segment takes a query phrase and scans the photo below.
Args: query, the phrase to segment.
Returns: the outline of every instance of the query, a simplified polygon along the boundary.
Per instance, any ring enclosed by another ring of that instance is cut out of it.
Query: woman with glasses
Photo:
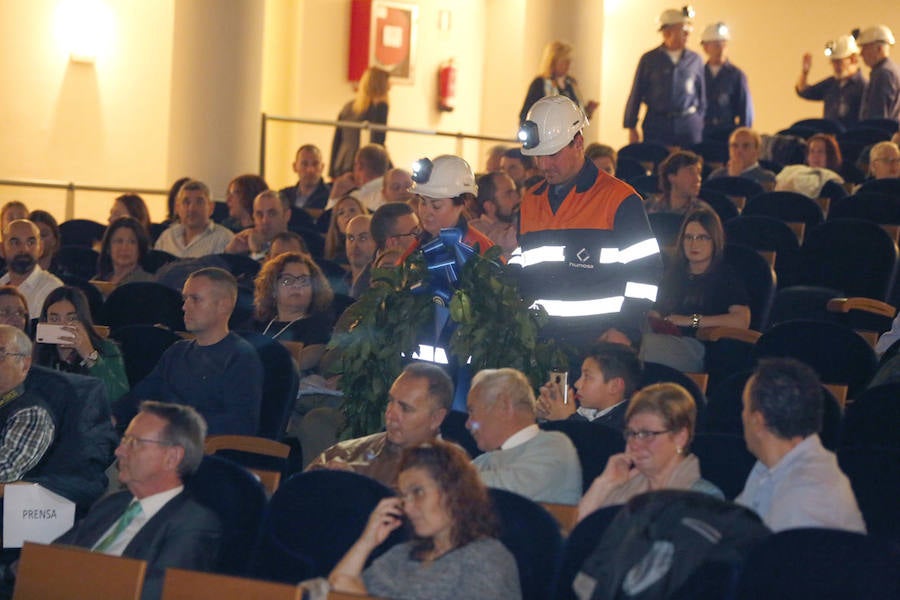
[[[411,600],[474,599],[506,600],[521,599],[521,592],[515,558],[496,537],[498,533],[496,519],[488,492],[464,450],[450,442],[436,441],[429,444],[405,449],[400,461],[397,496],[384,499],[374,509],[363,533],[329,575],[330,585],[337,591]],[[365,568],[366,561],[375,549],[395,530],[404,526],[411,531],[411,540],[394,546]]]
[[[8,285],[0,286],[0,324],[10,325],[29,334],[29,312],[26,299],[18,289],[14,286]]]
[[[698,459],[689,452],[695,428],[697,410],[692,395],[680,385],[673,383],[651,384],[637,392],[629,402],[625,417],[626,427],[623,432],[626,443],[625,452],[610,456],[604,471],[593,482],[577,507],[579,521],[598,509],[607,506],[622,504],[639,494],[660,489],[678,489],[696,491],[723,498],[723,494],[716,486],[702,478]]]
[[[301,371],[312,369],[317,365],[324,351],[334,324],[334,316],[331,309],[333,292],[321,269],[309,255],[295,252],[287,252],[269,260],[264,264],[255,281],[256,329],[264,335],[280,341],[301,342],[304,346],[299,367]]]
[[[725,241],[723,228],[719,216],[709,207],[704,205],[687,214],[681,227],[677,242],[678,256],[670,262],[660,285],[654,310],[649,312],[649,324],[652,331],[643,334],[640,354],[641,360],[665,364],[685,372],[704,371],[705,347],[695,337],[698,330],[705,327],[721,326],[748,329],[750,322],[749,298],[742,280],[723,260]]]
[[[97,377],[104,382],[110,402],[113,402],[130,390],[121,352],[114,341],[103,338],[95,331],[86,297],[80,289],[70,286],[61,286],[47,296],[38,322],[64,326],[68,335],[57,343],[35,343],[34,362],[39,365],[62,371]]]

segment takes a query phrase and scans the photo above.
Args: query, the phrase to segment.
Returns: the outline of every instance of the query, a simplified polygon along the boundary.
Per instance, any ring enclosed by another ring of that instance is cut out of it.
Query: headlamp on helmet
[[[683,16],[689,19],[693,19],[695,15],[695,11],[691,5],[684,5],[681,10]]]
[[[411,179],[416,183],[421,184],[429,181],[434,166],[432,161],[428,158],[422,158],[413,163],[412,168]]]
[[[526,149],[531,149],[536,147],[540,144],[539,127],[534,121],[526,120],[520,127],[517,135],[518,139],[522,144],[522,147]]]

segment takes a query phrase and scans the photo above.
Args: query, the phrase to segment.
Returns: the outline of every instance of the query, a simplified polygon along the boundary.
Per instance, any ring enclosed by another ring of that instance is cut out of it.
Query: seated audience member
[[[360,201],[352,195],[347,195],[337,201],[332,210],[328,230],[325,237],[325,247],[324,258],[346,265],[347,261],[346,252],[346,227],[350,220],[356,216],[369,213]]]
[[[42,210],[33,210],[27,218],[37,226],[40,232],[42,247],[42,251],[38,263],[44,271],[54,271],[56,267],[55,262],[55,257],[57,252],[61,246],[61,239],[59,227],[57,221],[49,212]]]
[[[56,426],[50,408],[40,394],[23,386],[32,364],[32,343],[23,330],[7,325],[0,325],[0,355],[3,359],[0,371],[0,396],[3,400],[0,410],[0,455],[0,483],[14,482],[26,478],[29,472],[37,466],[54,441],[56,433]]]
[[[433,364],[416,362],[408,365],[393,383],[388,393],[388,401],[385,413],[385,431],[360,438],[343,441],[329,448],[307,466],[306,470],[325,468],[351,471],[373,478],[390,487],[396,487],[402,450],[433,442],[439,433],[440,427],[451,406],[453,397],[453,385],[448,375],[439,367]]]
[[[30,318],[39,318],[41,308],[48,294],[53,290],[63,285],[57,277],[41,268],[38,262],[42,252],[40,230],[33,222],[23,219],[10,222],[3,230],[2,247],[8,270],[0,279],[0,285],[13,285],[24,295],[31,312]]]
[[[617,153],[615,149],[607,145],[594,142],[588,145],[585,149],[585,157],[593,162],[598,169],[605,172],[610,175],[615,176],[615,172],[617,165]]]
[[[385,202],[382,192],[383,184],[383,179],[390,167],[391,163],[389,156],[385,148],[379,144],[368,144],[357,151],[354,159],[353,178],[358,189],[357,196],[364,207],[369,211],[373,211]]]
[[[8,225],[15,220],[24,220],[28,219],[29,211],[26,205],[20,201],[9,201],[0,208],[0,231],[5,231]]]
[[[792,528],[813,527],[840,529],[865,533],[866,528],[848,479],[840,469],[835,455],[822,446],[818,433],[821,429],[824,408],[822,387],[816,374],[810,367],[792,358],[762,359],[744,387],[742,420],[747,447],[758,460],[749,474],[744,490],[735,500],[758,513],[766,525],[776,532]]]
[[[500,163],[503,155],[509,147],[502,144],[498,144],[489,148],[486,158],[485,168],[484,172],[493,172],[501,170]]]
[[[534,157],[522,154],[520,148],[516,147],[507,150],[501,159],[500,170],[512,178],[520,192],[537,182],[541,177],[535,164]]]
[[[167,194],[167,215],[164,224],[169,225],[178,222],[179,217],[176,210],[176,201],[181,187],[186,183],[193,180],[191,177],[182,177],[173,182]]]
[[[660,489],[682,489],[702,492],[724,499],[722,492],[711,483],[701,478],[699,461],[689,450],[695,429],[697,409],[691,394],[681,386],[673,383],[651,384],[637,392],[629,402],[625,417],[627,424],[623,432],[626,442],[626,452],[610,456],[604,471],[593,482],[578,505],[578,517],[579,521],[601,507],[622,504],[639,494]]]
[[[175,202],[175,210],[179,220],[161,234],[155,245],[155,249],[162,250],[180,258],[195,258],[224,252],[225,248],[234,236],[232,232],[211,220],[214,204],[210,196],[209,188],[204,183],[194,180],[189,180],[180,187]]]
[[[107,224],[111,225],[118,219],[124,217],[131,217],[138,221],[143,228],[146,235],[149,237],[151,221],[148,209],[143,199],[138,194],[124,194],[116,198],[111,208]]]
[[[375,508],[363,533],[332,571],[328,578],[334,590],[344,592],[413,600],[436,600],[458,598],[493,600],[516,600],[522,597],[515,558],[496,537],[499,532],[489,493],[462,449],[448,442],[433,441],[427,444],[404,449],[399,467],[398,496],[384,499]],[[365,568],[369,555],[394,531],[406,522],[411,530],[412,540],[395,546]]]
[[[640,357],[646,362],[658,362],[686,372],[698,372],[704,369],[705,347],[696,337],[697,330],[704,327],[723,326],[747,329],[750,323],[749,297],[741,279],[724,261],[725,239],[720,219],[712,209],[705,205],[689,213],[682,224],[677,243],[678,256],[667,268],[660,285],[656,303],[648,315],[652,331],[643,333]]]
[[[270,189],[267,183],[260,175],[247,174],[236,177],[229,183],[226,193],[226,203],[228,207],[228,217],[222,222],[223,226],[235,233],[254,227],[253,205],[254,199],[261,193]]]
[[[729,139],[729,159],[726,165],[715,170],[709,175],[709,179],[728,176],[741,177],[752,180],[762,185],[764,189],[769,190],[773,189],[775,184],[775,174],[759,165],[759,155],[761,147],[761,138],[758,133],[747,127],[739,127],[733,131]]]
[[[392,168],[384,175],[383,180],[382,195],[384,199],[384,203],[399,202],[406,202],[413,196],[409,190],[412,184],[411,174],[406,170],[398,168]]]
[[[194,500],[184,487],[184,479],[196,471],[202,460],[206,426],[201,416],[190,407],[150,401],[142,402],[139,412],[130,423],[116,451],[119,482],[128,489],[107,496],[94,505],[83,519],[53,543],[76,546],[107,554],[147,561],[147,571],[141,596],[142,600],[154,600],[161,596],[166,568],[177,568],[204,571],[215,567],[223,536],[222,526],[214,513]]]
[[[421,233],[421,229],[418,217],[411,205],[404,203],[388,203],[378,208],[373,215],[370,225],[370,229],[376,248],[373,266],[388,267],[398,265],[401,257],[407,254],[415,243]]]
[[[574,389],[563,390],[559,383],[551,381],[540,388],[540,396],[537,400],[537,416],[542,419],[553,420],[567,419],[600,423],[620,431],[624,428],[624,417],[629,399],[639,385],[642,368],[636,352],[629,346],[611,342],[600,342],[593,347],[584,359],[580,376],[574,383]]]
[[[45,301],[39,322],[64,326],[68,333],[61,343],[36,343],[34,358],[36,364],[61,371],[92,376],[103,381],[109,402],[114,402],[130,389],[121,352],[113,340],[103,338],[95,331],[86,296],[80,289],[70,286],[63,286],[51,292]]]
[[[306,210],[312,217],[316,217],[324,210],[329,198],[330,188],[324,181],[322,176],[324,165],[320,149],[312,144],[304,144],[298,149],[291,169],[298,175],[297,184],[280,189],[279,193],[289,208]]]
[[[493,243],[502,247],[504,252],[504,256],[508,259],[518,245],[517,238],[518,227],[517,223],[518,209],[521,202],[521,197],[512,178],[501,172],[492,172],[481,176],[478,180],[478,191],[477,200],[482,214],[480,218],[471,220],[468,224],[484,233]]]
[[[575,448],[564,433],[539,430],[535,418],[535,398],[530,384],[524,374],[514,369],[506,369],[482,370],[474,376],[467,400],[469,416],[466,425],[483,454],[475,458],[473,462],[487,486],[512,491],[535,501],[573,505],[577,504],[582,492],[581,468]]]
[[[896,178],[900,177],[900,149],[894,142],[884,141],[876,144],[872,147],[869,153],[869,172],[872,178],[877,179]]]
[[[675,151],[659,164],[659,187],[661,194],[649,200],[646,209],[647,213],[666,212],[685,214],[698,207],[701,202],[699,195],[702,179],[703,159],[691,151]]]
[[[153,281],[155,277],[143,269],[141,263],[149,249],[149,240],[148,235],[143,226],[133,217],[125,216],[117,219],[108,226],[104,234],[98,259],[96,280],[113,283],[117,286],[132,282]]]
[[[266,260],[270,260],[286,252],[294,252],[308,254],[310,253],[302,236],[292,231],[278,233],[274,236]]]
[[[12,326],[23,331],[27,334],[29,331],[29,326],[30,322],[27,301],[20,291],[16,287],[9,285],[0,286],[0,324]]]
[[[288,231],[288,225],[291,215],[291,210],[285,199],[273,190],[265,190],[257,195],[252,203],[253,219],[253,226],[243,230],[236,234],[224,249],[227,253],[248,255],[255,260],[263,260],[268,252],[275,235]]]
[[[255,328],[264,335],[280,341],[301,342],[304,346],[300,368],[303,371],[315,368],[325,350],[325,346],[329,340],[334,320],[331,307],[333,295],[330,285],[320,269],[309,255],[291,252],[281,254],[265,263],[255,279],[255,300],[256,319]]]
[[[843,187],[843,180],[837,172],[841,169],[842,158],[840,149],[834,136],[827,134],[820,133],[811,136],[807,142],[806,165],[786,165],[776,176],[776,190],[797,192],[814,199],[824,196],[834,199],[839,199],[847,195]]]
[[[369,286],[371,271],[371,267],[376,248],[370,231],[371,215],[358,215],[348,223],[346,231],[346,252],[350,269],[346,277],[348,295],[357,299]]]
[[[124,425],[135,415],[139,400],[154,398],[194,407],[206,419],[210,435],[227,434],[255,435],[259,424],[263,374],[259,357],[253,346],[229,330],[228,322],[237,300],[237,282],[232,274],[222,269],[211,267],[192,272],[183,286],[185,328],[195,338],[176,342],[165,351],[153,371],[113,406],[117,423]]]

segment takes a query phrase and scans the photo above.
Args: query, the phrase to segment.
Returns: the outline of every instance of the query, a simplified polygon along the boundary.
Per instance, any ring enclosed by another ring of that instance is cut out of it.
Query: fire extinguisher
[[[455,95],[456,69],[452,58],[441,65],[438,72],[438,110],[448,112],[453,111],[455,107]]]

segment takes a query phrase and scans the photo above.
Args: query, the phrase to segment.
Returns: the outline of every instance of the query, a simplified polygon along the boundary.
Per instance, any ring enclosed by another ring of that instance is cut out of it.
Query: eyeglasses
[[[120,446],[128,449],[132,449],[143,444],[156,444],[164,446],[170,446],[174,445],[170,442],[159,440],[138,437],[126,434],[121,437]]]
[[[312,278],[308,275],[300,275],[296,276],[288,275],[281,275],[278,280],[278,284],[282,287],[299,287],[304,288],[311,287]]]
[[[658,431],[644,430],[637,430],[625,429],[623,432],[623,438],[627,442],[633,439],[639,441],[646,441],[654,439],[657,436],[670,432],[672,430],[662,430]]]
[[[24,310],[20,309],[0,309],[0,318],[7,318],[14,317],[23,318],[27,317],[28,313]]]
[[[4,362],[9,356],[22,358],[28,356],[28,354],[20,353],[8,352],[0,348],[0,363]]]
[[[682,239],[687,242],[699,241],[702,242],[709,242],[712,238],[707,234],[685,234]]]
[[[387,237],[391,239],[410,237],[414,238],[418,237],[421,233],[421,228],[418,227],[407,233],[394,234]]]

